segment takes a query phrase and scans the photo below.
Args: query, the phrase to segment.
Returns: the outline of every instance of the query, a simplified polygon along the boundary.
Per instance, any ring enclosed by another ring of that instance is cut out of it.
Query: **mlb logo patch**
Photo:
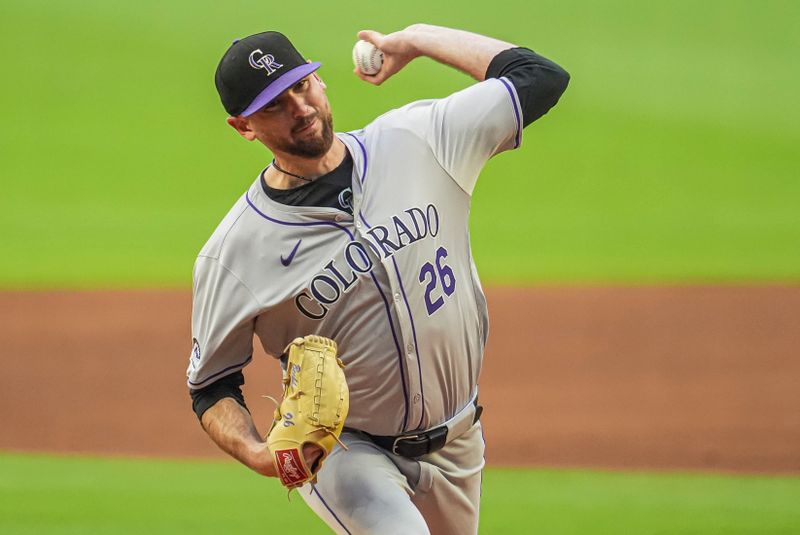
[[[193,337],[193,340],[191,354],[190,358],[199,361],[201,355],[199,343],[197,339]]]

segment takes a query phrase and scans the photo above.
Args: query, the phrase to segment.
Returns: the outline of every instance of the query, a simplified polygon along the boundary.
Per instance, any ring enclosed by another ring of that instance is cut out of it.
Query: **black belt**
[[[447,426],[444,425],[427,431],[397,436],[380,436],[367,433],[363,431],[358,431],[369,437],[375,444],[392,453],[404,457],[413,458],[422,456],[439,450],[446,445],[448,430]],[[473,425],[479,420],[483,407],[478,405],[476,400],[476,409],[473,421]]]

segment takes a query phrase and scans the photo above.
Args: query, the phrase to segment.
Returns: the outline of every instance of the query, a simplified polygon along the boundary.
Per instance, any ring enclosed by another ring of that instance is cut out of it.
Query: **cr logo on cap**
[[[277,63],[273,55],[269,54],[263,54],[260,49],[255,49],[249,56],[249,64],[255,69],[263,69],[267,71],[267,76],[271,76],[275,71],[284,65]],[[256,60],[256,54],[261,54],[261,56]]]

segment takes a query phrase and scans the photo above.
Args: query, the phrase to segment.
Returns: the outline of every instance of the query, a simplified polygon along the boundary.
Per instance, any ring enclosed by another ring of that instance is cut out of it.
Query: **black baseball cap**
[[[268,31],[237,40],[229,47],[218,64],[215,75],[215,84],[224,108],[232,116],[249,116],[268,104],[282,93],[313,72],[322,65],[318,62],[307,63],[285,35],[274,31]]]

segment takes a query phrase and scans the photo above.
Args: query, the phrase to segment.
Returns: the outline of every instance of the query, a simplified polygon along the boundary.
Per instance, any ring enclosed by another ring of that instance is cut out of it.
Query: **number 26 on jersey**
[[[445,263],[448,253],[444,247],[439,247],[436,251],[435,259],[434,263],[428,262],[422,265],[419,275],[419,280],[420,284],[425,286],[425,290],[424,299],[428,316],[430,316],[445,304],[445,297],[449,298],[455,291],[456,285],[455,276],[451,268]]]

